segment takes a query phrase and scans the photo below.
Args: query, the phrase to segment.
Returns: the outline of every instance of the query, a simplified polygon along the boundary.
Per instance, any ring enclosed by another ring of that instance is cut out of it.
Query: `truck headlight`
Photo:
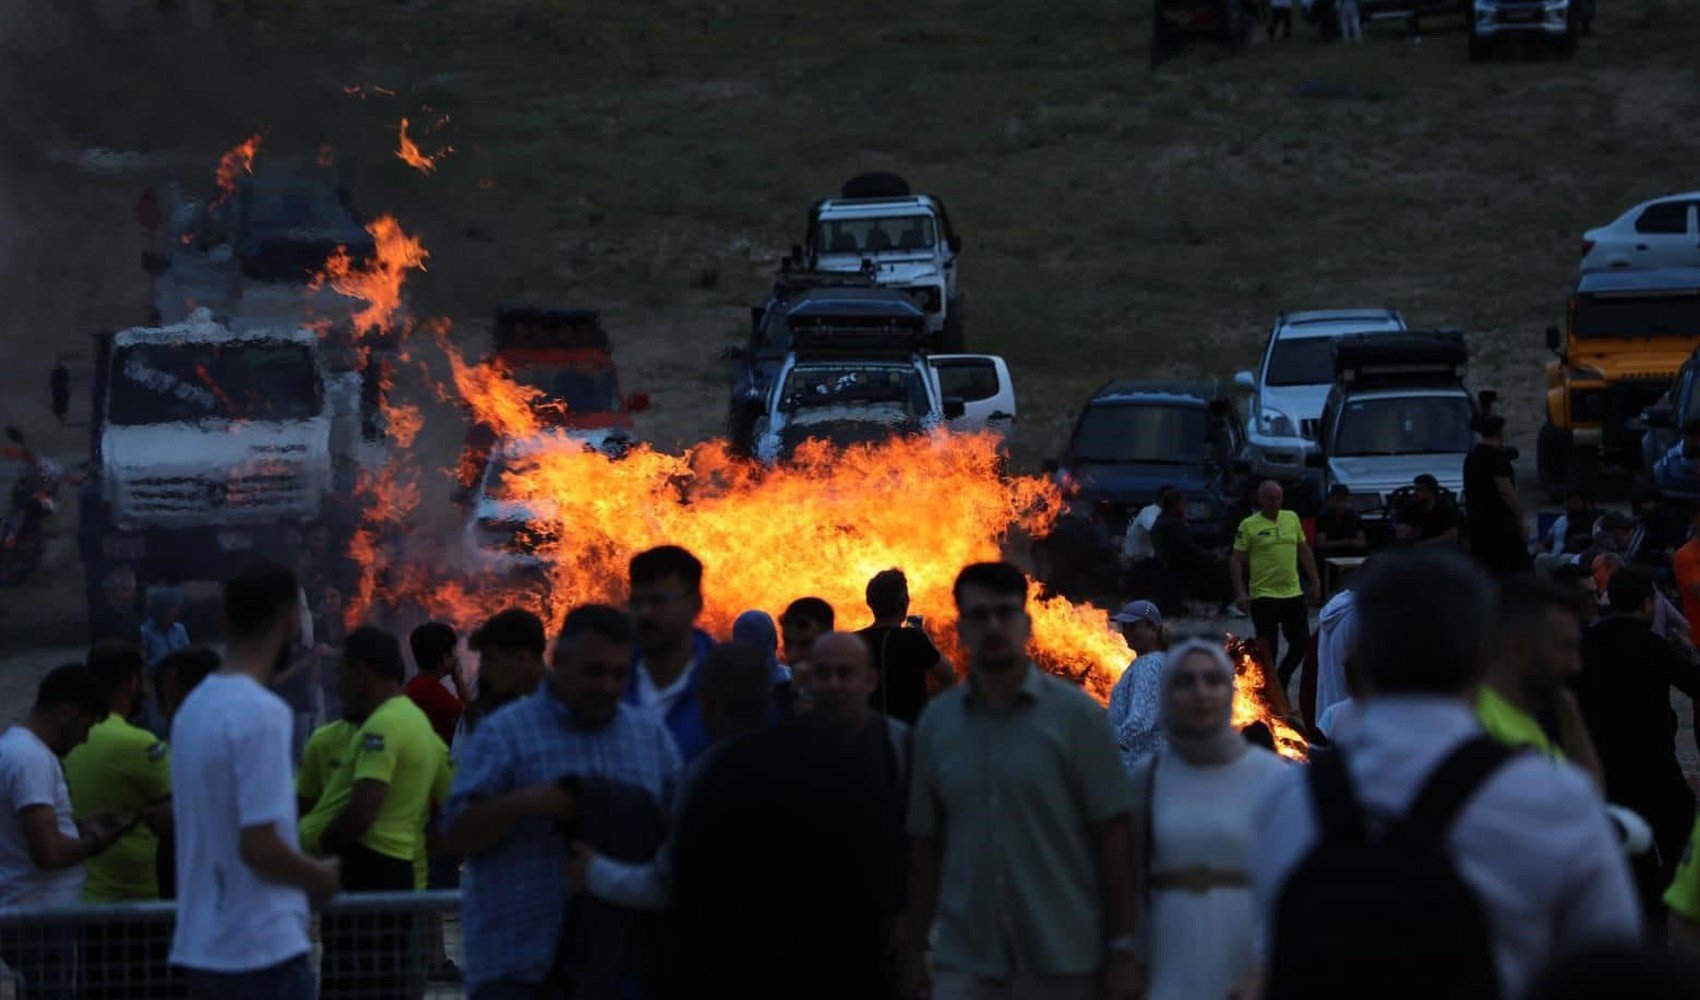
[[[1280,411],[1270,408],[1264,408],[1260,415],[1260,423],[1263,433],[1271,436],[1286,437],[1296,436],[1297,431],[1294,423],[1290,417]]]

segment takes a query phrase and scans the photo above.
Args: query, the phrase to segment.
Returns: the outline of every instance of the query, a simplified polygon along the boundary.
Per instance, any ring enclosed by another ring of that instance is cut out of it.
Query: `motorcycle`
[[[0,586],[20,585],[40,568],[44,553],[44,522],[57,510],[57,494],[64,480],[63,472],[55,462],[36,454],[25,445],[22,434],[8,427],[6,435],[16,446],[6,449],[7,454],[20,460],[25,466],[12,486],[8,511],[0,524]]]

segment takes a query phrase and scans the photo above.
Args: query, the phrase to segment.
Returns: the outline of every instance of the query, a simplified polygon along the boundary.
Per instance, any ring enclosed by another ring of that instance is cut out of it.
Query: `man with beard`
[[[1136,959],[1134,863],[1130,817],[1135,795],[1119,760],[1115,739],[1101,708],[1078,687],[1046,674],[1026,656],[1031,630],[1025,575],[1005,562],[965,567],[954,584],[959,639],[969,661],[969,681],[944,692],[929,705],[917,728],[907,829],[913,841],[905,951],[905,996],[922,996],[936,973],[938,998],[1031,996],[1128,998],[1142,994],[1143,982]],[[927,948],[938,917],[930,970]]]
[[[447,849],[467,859],[468,879],[463,908],[466,973],[471,998],[541,997],[566,972],[604,957],[560,948],[569,917],[563,825],[576,829],[591,819],[578,789],[590,783],[623,785],[663,803],[682,766],[673,739],[656,716],[621,702],[631,673],[632,633],[628,618],[615,608],[591,604],[567,614],[553,656],[553,668],[544,686],[483,721],[457,759],[457,773],[445,815]]]
[[[703,606],[701,587],[704,567],[690,552],[668,544],[639,553],[631,560],[629,570],[629,604],[636,644],[624,701],[648,713],[668,728],[686,764],[700,755],[710,742],[699,705],[697,669],[715,645],[710,635],[694,626]]]
[[[174,781],[173,816],[181,865],[177,873],[178,915],[170,961],[188,969],[191,995],[241,997],[259,993],[282,1000],[315,996],[315,976],[309,963],[308,904],[323,904],[341,888],[338,862],[314,860],[297,849],[297,815],[289,762],[293,720],[286,704],[266,688],[293,652],[301,632],[301,592],[293,571],[275,564],[258,564],[242,571],[224,586],[227,657],[219,672],[206,678],[188,697],[172,724]]]
[[[1568,760],[1592,777],[1597,787],[1604,788],[1603,771],[1574,694],[1569,686],[1581,672],[1581,597],[1577,592],[1521,577],[1502,584],[1494,622],[1496,647],[1476,700],[1476,715],[1487,732],[1508,745],[1530,748],[1557,759]],[[1543,717],[1556,721],[1559,740],[1553,741],[1537,719]]]
[[[477,696],[467,705],[455,730],[452,746],[458,751],[470,734],[484,718],[498,709],[536,690],[545,674],[543,659],[546,646],[545,630],[542,621],[533,613],[517,608],[510,608],[493,616],[471,635],[468,646],[478,657]]]

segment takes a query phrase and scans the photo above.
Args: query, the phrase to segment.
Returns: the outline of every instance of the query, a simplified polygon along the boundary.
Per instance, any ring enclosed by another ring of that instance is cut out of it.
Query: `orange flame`
[[[339,293],[365,302],[366,306],[351,318],[356,335],[391,331],[394,317],[402,305],[402,290],[408,270],[425,270],[424,262],[429,255],[418,238],[407,235],[392,216],[380,217],[365,227],[377,243],[374,258],[357,266],[341,246],[327,261],[324,268],[311,282],[310,289],[316,291],[326,283]]]
[[[1250,642],[1239,640],[1229,635],[1225,645],[1236,670],[1236,687],[1231,724],[1240,729],[1261,721],[1270,730],[1277,752],[1290,759],[1305,760],[1308,756],[1308,742],[1288,721],[1289,712],[1284,693],[1277,684],[1271,684],[1263,659]]]
[[[438,162],[453,152],[453,147],[445,146],[433,155],[424,155],[408,134],[409,120],[405,117],[399,120],[398,135],[399,144],[395,156],[421,172],[428,175],[434,172]],[[438,124],[447,121],[446,115]]]
[[[222,154],[215,171],[215,181],[219,192],[213,202],[214,207],[224,204],[234,195],[238,176],[252,174],[252,165],[262,139],[261,134],[253,134]]]

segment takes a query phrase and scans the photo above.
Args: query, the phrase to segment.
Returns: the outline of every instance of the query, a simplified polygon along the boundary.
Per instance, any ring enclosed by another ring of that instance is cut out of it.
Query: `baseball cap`
[[[1112,616],[1111,621],[1121,624],[1128,624],[1139,621],[1143,621],[1159,627],[1163,624],[1162,616],[1157,606],[1149,600],[1135,600],[1124,605],[1116,615]]]
[[[541,656],[547,646],[543,622],[535,615],[522,609],[511,608],[495,614],[472,634],[468,643],[470,649],[477,651],[492,649],[510,649],[532,651]]]

